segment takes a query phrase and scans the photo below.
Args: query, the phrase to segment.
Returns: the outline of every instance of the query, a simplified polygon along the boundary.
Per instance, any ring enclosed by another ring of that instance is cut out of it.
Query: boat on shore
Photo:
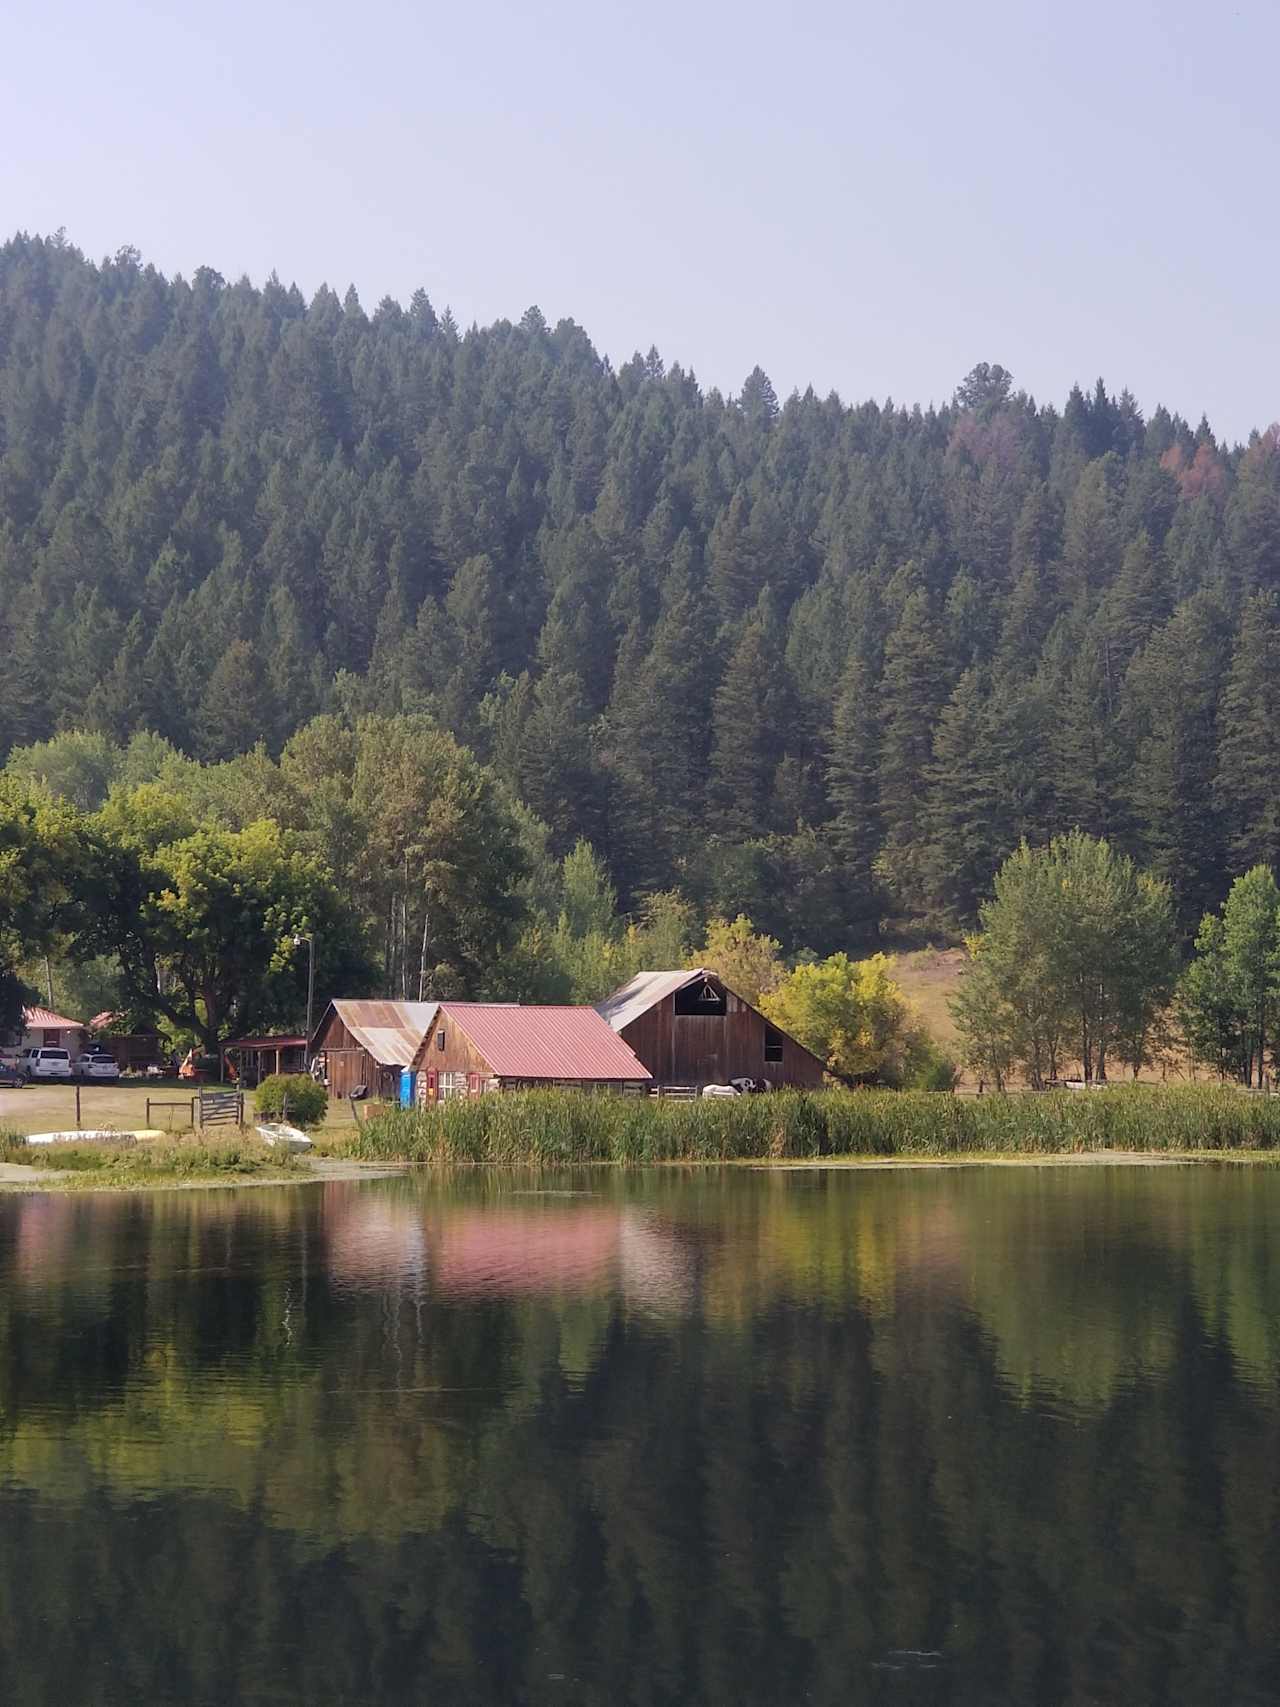
[[[43,1146],[62,1143],[72,1144],[77,1143],[132,1145],[141,1140],[153,1140],[164,1136],[159,1130],[82,1129],[30,1134],[23,1140],[27,1146]]]
[[[255,1129],[266,1145],[287,1153],[305,1153],[311,1151],[313,1147],[312,1140],[300,1129],[283,1122],[257,1124]]]

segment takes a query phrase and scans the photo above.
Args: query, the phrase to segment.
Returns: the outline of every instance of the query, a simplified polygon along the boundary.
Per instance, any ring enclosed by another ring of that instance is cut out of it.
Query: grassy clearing
[[[958,1033],[948,1004],[963,979],[968,957],[962,948],[910,950],[897,955],[892,975],[919,1012],[931,1035],[944,1051],[954,1054],[958,1047]]]
[[[1150,1087],[1138,1085],[1093,1092],[960,1098],[944,1094],[877,1092],[778,1093],[765,1096],[684,1103],[561,1092],[537,1092],[452,1101],[436,1109],[379,1115],[331,1150],[361,1160],[548,1166],[597,1162],[631,1164],[852,1156],[913,1157],[1049,1155],[1109,1150],[1189,1153],[1280,1149],[1280,1102],[1217,1086]]]
[[[301,1171],[295,1157],[274,1155],[254,1139],[243,1137],[204,1142],[117,1145],[68,1143],[32,1148],[15,1132],[0,1133],[0,1162],[43,1172],[48,1170],[65,1176],[64,1185],[127,1189],[152,1185],[269,1178],[291,1179]]]

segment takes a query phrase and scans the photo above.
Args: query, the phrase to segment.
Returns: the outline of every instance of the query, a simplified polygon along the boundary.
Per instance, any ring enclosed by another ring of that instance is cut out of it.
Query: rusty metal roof
[[[512,1005],[444,1002],[440,1006],[440,1017],[454,1021],[487,1063],[492,1074],[501,1078],[644,1082],[652,1077],[630,1048],[590,1007]],[[430,1063],[426,1041],[416,1062],[420,1068]]]
[[[337,999],[331,1004],[349,1033],[377,1064],[384,1066],[410,1066],[427,1032],[432,1027],[439,1004],[434,1002],[387,1001]]]
[[[704,968],[641,972],[595,1007],[595,1011],[618,1033],[649,1009],[687,985],[717,975]]]

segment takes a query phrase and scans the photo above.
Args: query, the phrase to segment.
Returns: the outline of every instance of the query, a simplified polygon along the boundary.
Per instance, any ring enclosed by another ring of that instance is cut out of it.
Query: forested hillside
[[[1035,402],[1001,368],[979,365],[939,411],[802,394],[780,402],[759,368],[728,399],[652,351],[614,370],[572,320],[549,326],[539,312],[466,332],[418,291],[407,306],[225,280],[209,268],[170,282],[128,249],[99,267],[62,241],[22,237],[0,248],[0,752],[73,728],[98,729],[119,742],[150,729],[200,760],[221,760],[263,741],[272,754],[317,713],[427,713],[467,745],[549,826],[557,855],[583,836],[603,852],[625,903],[674,887],[707,912],[746,913],[793,949],[858,947],[887,925],[944,930],[968,923],[1004,854],[1074,826],[1107,835],[1171,883],[1186,927],[1255,861],[1280,864],[1280,434],[1272,427],[1241,448],[1104,386],[1071,393],[1061,408]]]

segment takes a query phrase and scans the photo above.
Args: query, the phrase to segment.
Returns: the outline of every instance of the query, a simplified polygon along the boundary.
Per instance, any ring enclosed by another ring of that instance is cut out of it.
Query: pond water
[[[1280,1699],[1280,1246],[1280,1174],[1262,1168],[1017,1169],[899,1172],[786,1171],[435,1177],[273,1190],[0,1198],[0,1693],[7,1707],[129,1703],[488,1704],[1083,1703],[1262,1703]]]

